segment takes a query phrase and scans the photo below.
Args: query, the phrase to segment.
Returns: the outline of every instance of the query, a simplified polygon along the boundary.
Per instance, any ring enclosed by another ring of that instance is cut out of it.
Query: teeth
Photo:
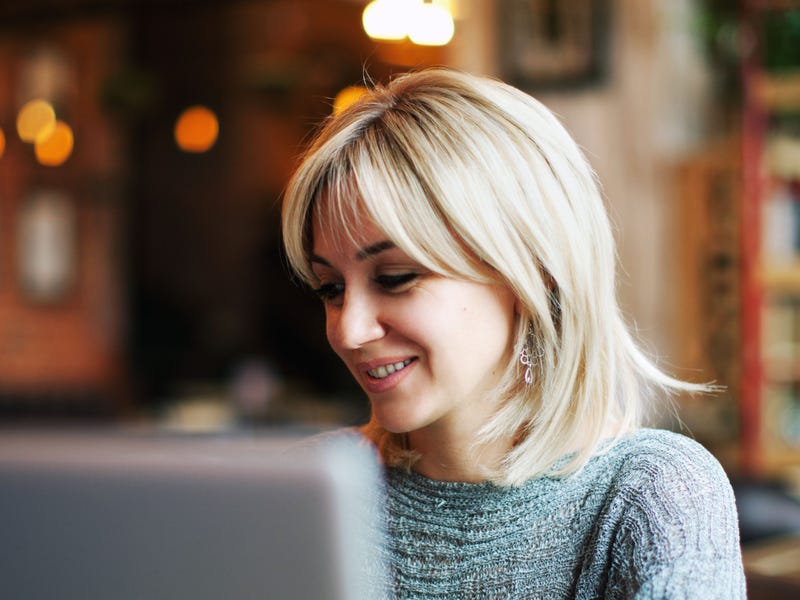
[[[411,363],[413,359],[406,359],[405,361],[399,362],[378,367],[367,372],[372,378],[382,379],[395,372],[401,370]]]

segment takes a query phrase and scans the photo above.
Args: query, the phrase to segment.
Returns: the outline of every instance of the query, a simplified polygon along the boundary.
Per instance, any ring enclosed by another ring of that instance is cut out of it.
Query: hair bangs
[[[397,133],[378,122],[365,130],[361,136],[345,149],[347,172],[343,177],[338,174],[326,187],[326,198],[322,203],[326,226],[342,227],[351,241],[358,242],[358,236],[365,223],[373,223],[394,243],[413,259],[425,267],[441,275],[483,281],[489,279],[486,268],[451,225],[451,220],[444,215],[436,196],[432,191],[433,184],[426,175],[409,157],[398,142]]]

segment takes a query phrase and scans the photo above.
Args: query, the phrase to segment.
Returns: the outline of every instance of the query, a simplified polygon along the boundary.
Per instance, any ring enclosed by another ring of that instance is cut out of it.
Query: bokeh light
[[[50,134],[36,141],[34,149],[36,157],[39,163],[46,166],[58,166],[64,163],[72,153],[74,142],[74,138],[72,130],[69,125],[61,121],[56,121],[54,126]]]
[[[56,124],[55,110],[51,104],[45,100],[39,99],[28,101],[20,110],[17,117],[17,131],[20,138],[24,141],[29,143],[33,143],[50,135],[54,129]]]
[[[341,90],[334,99],[333,106],[333,114],[337,115],[359,99],[368,91],[364,86],[350,86]]]
[[[362,23],[365,31],[371,38],[381,40],[402,40],[408,37],[412,43],[419,45],[436,46],[446,45],[453,37],[455,29],[451,2],[444,0],[373,0],[365,8],[362,14]]]
[[[365,8],[362,14],[362,24],[366,33],[373,39],[390,40],[402,40],[407,36],[413,9],[420,0],[373,0]]]
[[[6,140],[5,135],[2,129],[0,127],[0,158],[3,156],[6,144]]]
[[[425,3],[415,8],[415,16],[409,31],[409,39],[414,43],[419,45],[440,46],[445,45],[450,42],[453,37],[455,29],[453,18],[445,7],[431,3]]]
[[[207,151],[215,144],[219,131],[219,124],[215,113],[206,107],[197,105],[188,108],[181,114],[176,122],[174,133],[177,145],[185,152],[200,153]]]

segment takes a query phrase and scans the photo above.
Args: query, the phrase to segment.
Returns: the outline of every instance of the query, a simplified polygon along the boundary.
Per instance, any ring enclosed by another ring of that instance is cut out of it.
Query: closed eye
[[[326,283],[328,284],[323,284],[318,287],[313,289],[313,292],[324,302],[331,302],[342,296],[344,292],[344,284],[340,283]]]
[[[405,285],[414,281],[420,276],[416,273],[411,272],[409,273],[405,273],[393,275],[386,274],[375,276],[374,281],[382,288],[391,291],[401,288]]]

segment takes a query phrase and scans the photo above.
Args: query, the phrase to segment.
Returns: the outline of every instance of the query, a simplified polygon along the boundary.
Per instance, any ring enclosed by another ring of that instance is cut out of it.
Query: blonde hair
[[[521,310],[516,323],[515,357],[527,346],[534,358],[532,384],[524,384],[521,365],[515,360],[506,368],[500,387],[501,407],[480,432],[477,445],[511,436],[516,443],[490,477],[499,484],[516,485],[544,472],[569,473],[579,469],[611,439],[639,426],[650,385],[667,390],[700,390],[704,387],[682,382],[663,374],[639,349],[622,318],[616,298],[616,255],[611,227],[593,171],[569,134],[549,110],[530,96],[500,81],[439,68],[406,74],[373,89],[341,114],[328,120],[313,141],[286,189],[282,217],[284,242],[291,265],[305,282],[315,281],[310,267],[311,221],[316,211],[326,211],[320,220],[356,239],[360,222],[370,220],[414,260],[442,275],[475,281],[503,283],[514,292]],[[415,457],[403,447],[403,437],[385,431],[373,420],[364,430],[390,464],[409,464]],[[324,190],[327,201],[316,202]]]

